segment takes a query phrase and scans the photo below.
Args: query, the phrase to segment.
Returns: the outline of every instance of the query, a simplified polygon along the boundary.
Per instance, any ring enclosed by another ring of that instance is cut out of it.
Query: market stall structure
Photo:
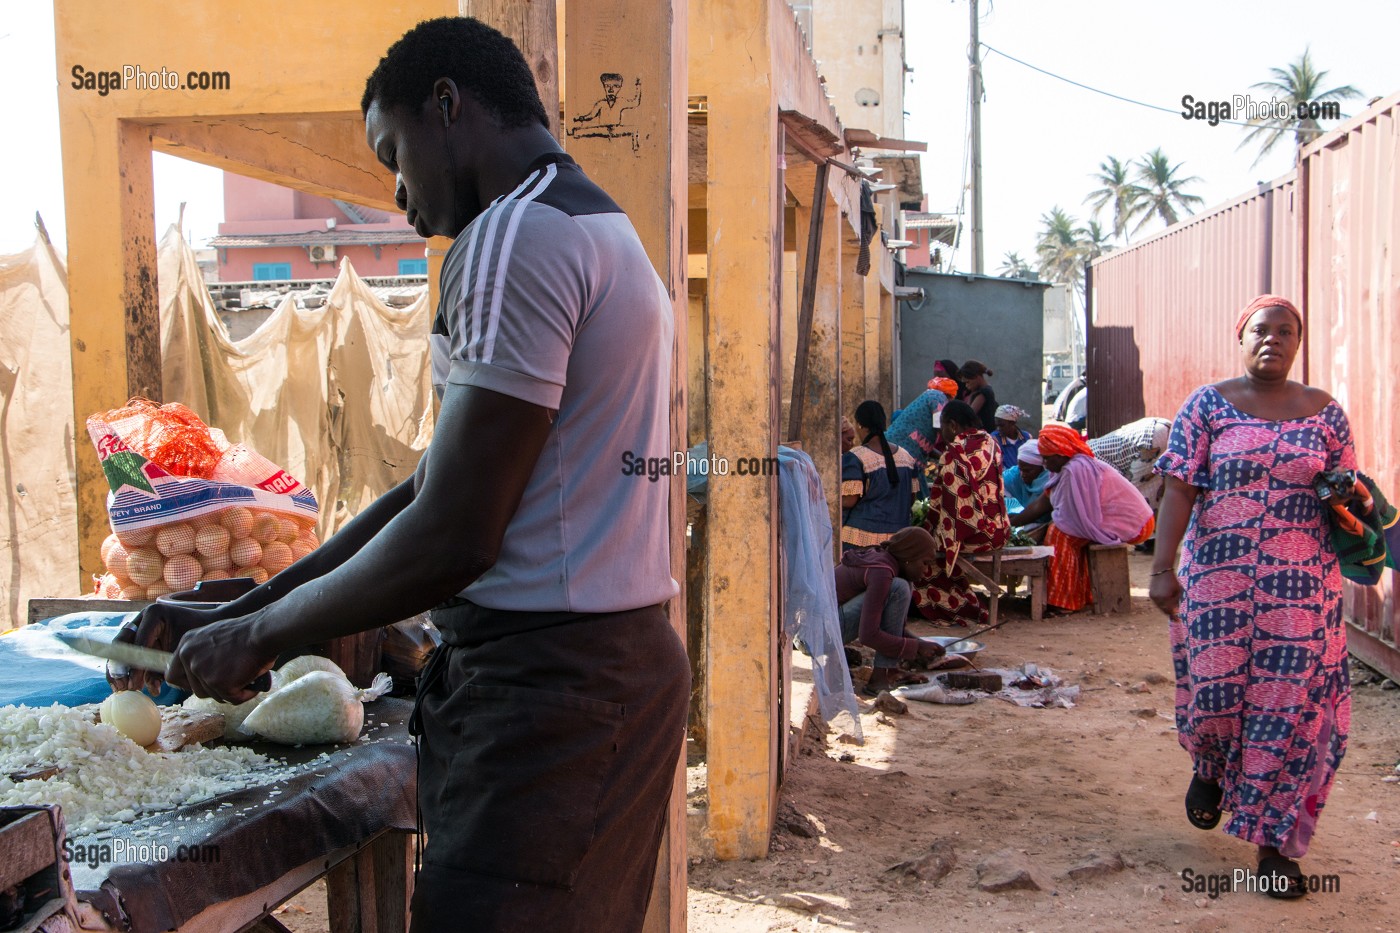
[[[575,0],[558,4],[411,2],[363,6],[334,19],[261,0],[233,9],[141,3],[110,10],[59,0],[56,15],[66,197],[70,216],[69,277],[75,420],[119,404],[131,395],[164,396],[152,198],[151,151],[161,151],[346,202],[393,211],[393,180],[365,146],[358,104],[363,81],[389,40],[420,19],[462,12],[484,19],[513,36],[531,62],[550,111],[562,85],[565,148],[627,209],[671,295],[678,321],[673,390],[673,450],[702,439],[727,460],[761,462],[782,442],[797,441],[813,456],[827,489],[836,488],[840,413],[864,397],[893,401],[894,273],[890,253],[862,229],[861,180],[875,172],[859,168],[791,7],[783,0],[671,0]],[[697,583],[670,610],[678,630],[690,619],[703,690],[698,699],[708,771],[708,807],[700,824],[707,845],[723,858],[754,858],[766,854],[788,736],[791,691],[782,626],[776,477],[716,476],[710,487]],[[684,786],[680,763],[649,928],[684,929],[685,879]],[[80,563],[90,570],[106,532],[105,481],[91,451],[81,450],[77,472]],[[146,85],[104,95],[71,85],[73,63],[140,62]],[[672,567],[677,580],[686,580],[684,476],[672,477]],[[887,219],[896,208],[893,195],[874,198],[867,220]],[[432,284],[448,243],[434,240],[428,248]],[[304,49],[320,44],[338,51],[308,63]],[[856,274],[863,245],[873,253],[870,274]]]

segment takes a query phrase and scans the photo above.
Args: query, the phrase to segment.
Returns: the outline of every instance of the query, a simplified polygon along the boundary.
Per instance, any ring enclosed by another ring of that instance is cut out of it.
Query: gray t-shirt
[[[670,573],[668,482],[628,468],[637,458],[670,458],[669,396],[674,322],[670,299],[626,214],[565,155],[560,152],[537,159],[523,183],[491,204],[455,241],[444,261],[440,304],[432,338],[433,379],[440,395],[446,384],[479,386],[557,411],[546,444],[508,528],[495,566],[460,594],[479,606],[508,610],[591,612],[625,611],[662,603],[679,593]]]

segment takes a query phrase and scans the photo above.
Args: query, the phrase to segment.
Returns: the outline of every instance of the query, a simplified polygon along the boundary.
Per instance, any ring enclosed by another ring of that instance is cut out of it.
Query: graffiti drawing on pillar
[[[624,83],[623,75],[616,73],[602,73],[600,77],[604,96],[597,100],[590,111],[572,117],[573,126],[567,128],[567,135],[572,138],[630,139],[632,152],[637,153],[639,146],[639,133],[635,125],[630,125],[626,113],[640,106],[642,94],[640,77],[635,80],[631,97],[625,101],[618,96]]]

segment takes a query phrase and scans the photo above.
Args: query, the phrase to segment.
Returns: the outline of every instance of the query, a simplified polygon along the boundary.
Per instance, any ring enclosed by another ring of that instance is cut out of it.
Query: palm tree
[[[1005,278],[1035,279],[1035,273],[1026,261],[1017,252],[1011,251],[1006,253],[998,270],[998,276]]]
[[[1099,171],[1091,176],[1101,186],[1090,193],[1085,202],[1092,206],[1094,218],[1108,205],[1112,204],[1112,230],[1114,238],[1126,239],[1126,227],[1140,208],[1136,200],[1138,190],[1129,179],[1129,165],[1110,155],[1099,167]]]
[[[1310,50],[1307,48],[1298,60],[1283,68],[1270,68],[1271,79],[1252,85],[1252,89],[1268,92],[1273,98],[1286,102],[1288,112],[1286,116],[1252,119],[1248,121],[1253,127],[1241,142],[1238,149],[1257,140],[1263,144],[1253,164],[1257,165],[1275,146],[1291,132],[1297,150],[1321,134],[1322,129],[1317,120],[1312,118],[1297,119],[1298,105],[1305,102],[1339,101],[1363,97],[1361,91],[1349,85],[1320,90],[1329,70],[1316,70],[1310,58]]]
[[[1155,217],[1161,219],[1168,227],[1179,219],[1177,208],[1184,210],[1188,215],[1194,212],[1191,208],[1203,205],[1203,197],[1187,193],[1183,190],[1186,185],[1202,181],[1198,176],[1180,177],[1176,174],[1184,163],[1172,166],[1159,146],[1146,154],[1135,165],[1137,182],[1134,186],[1134,200],[1140,204],[1142,218],[1134,229],[1134,233],[1140,232],[1147,223]]]
[[[1111,251],[1113,247],[1112,240],[1108,234],[1101,226],[1098,221],[1091,219],[1081,233],[1080,244],[1086,261],[1094,259],[1107,252]]]
[[[1042,279],[1057,283],[1073,285],[1078,293],[1083,289],[1084,236],[1086,232],[1075,219],[1057,205],[1041,217],[1043,228],[1038,237],[1036,248],[1039,273]]]

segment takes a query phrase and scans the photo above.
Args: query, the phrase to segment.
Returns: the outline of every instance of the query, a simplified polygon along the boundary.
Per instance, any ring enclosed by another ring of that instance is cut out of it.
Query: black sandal
[[[1192,825],[1203,830],[1211,830],[1217,827],[1221,818],[1221,803],[1223,792],[1218,783],[1211,783],[1201,779],[1198,775],[1194,775],[1185,798],[1185,804],[1187,816]]]
[[[1266,877],[1271,879],[1266,893],[1270,896],[1279,899],[1296,899],[1304,896],[1307,892],[1304,876],[1298,863],[1279,854],[1262,858],[1258,864],[1258,871],[1261,881]]]

